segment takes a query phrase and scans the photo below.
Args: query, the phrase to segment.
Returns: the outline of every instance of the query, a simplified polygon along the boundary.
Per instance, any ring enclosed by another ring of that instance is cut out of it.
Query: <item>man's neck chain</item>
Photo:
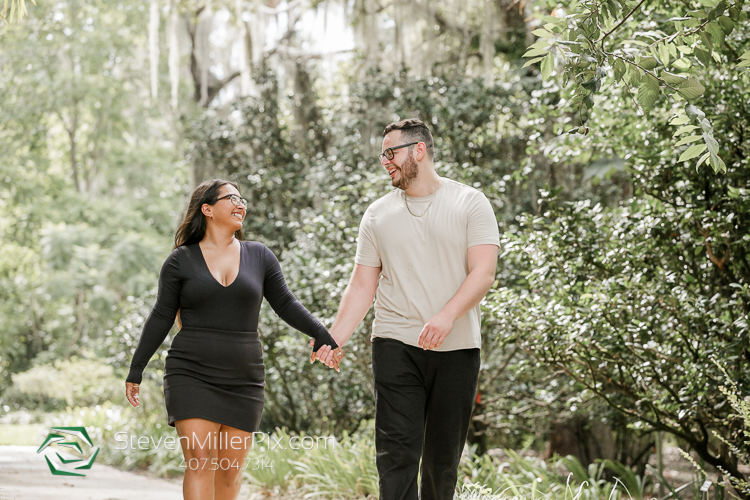
[[[435,198],[432,199],[422,214],[418,215],[414,214],[409,208],[407,198],[406,191],[404,191],[404,195],[405,197],[404,199],[406,207],[410,214],[415,217],[420,217],[424,216],[431,206],[434,201]],[[441,178],[438,178],[433,194],[437,191],[440,179]]]

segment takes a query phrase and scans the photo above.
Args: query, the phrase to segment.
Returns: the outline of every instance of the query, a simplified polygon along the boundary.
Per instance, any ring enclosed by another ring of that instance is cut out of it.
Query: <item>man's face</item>
[[[417,163],[413,156],[412,146],[393,150],[394,155],[393,159],[389,160],[385,157],[382,158],[381,163],[388,172],[391,178],[392,186],[400,189],[405,190],[412,184],[417,177],[419,172],[419,168]],[[396,130],[391,132],[383,138],[382,152],[389,148],[393,148],[412,141],[407,141],[401,137],[401,131]]]

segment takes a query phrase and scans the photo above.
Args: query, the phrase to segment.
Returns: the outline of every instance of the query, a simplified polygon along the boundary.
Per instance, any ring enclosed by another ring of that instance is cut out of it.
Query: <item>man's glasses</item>
[[[394,150],[395,150],[413,145],[418,144],[418,142],[414,142],[405,144],[390,148],[387,148],[383,153],[379,154],[379,158],[382,163],[383,158],[387,158],[390,162],[395,157]]]
[[[241,207],[247,208],[247,200],[235,194],[231,194],[215,199],[214,203],[224,199],[229,198],[232,204],[238,207],[243,206]]]

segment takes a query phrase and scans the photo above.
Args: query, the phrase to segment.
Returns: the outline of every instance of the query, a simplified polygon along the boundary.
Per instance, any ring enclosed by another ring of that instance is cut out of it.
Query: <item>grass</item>
[[[315,436],[294,436],[280,428],[250,450],[243,480],[264,495],[282,495],[287,498],[353,499],[378,497],[378,478],[375,462],[374,430],[372,423],[353,435],[346,433],[327,442]],[[615,462],[603,461],[584,467],[572,457],[544,461],[527,459],[507,450],[503,459],[470,454],[462,460],[458,476],[459,500],[503,500],[507,499],[550,500],[642,500],[651,494],[654,486],[651,478],[637,476],[629,468]],[[153,442],[176,436],[174,429],[165,425],[162,407],[152,402],[142,401],[154,411],[136,411],[109,403],[100,406],[69,409],[46,420],[47,425],[84,425],[101,450],[100,461],[126,469],[146,469],[158,476],[177,476],[184,473],[181,450],[163,447],[144,449],[121,446],[115,439],[115,433],[123,432],[147,438]],[[45,427],[41,425],[5,425],[0,428],[0,444],[38,444],[43,437]],[[615,480],[604,479],[615,475]],[[291,444],[296,439],[296,449]]]
[[[45,431],[47,430],[43,425],[33,424],[2,424],[0,427],[0,445],[24,445],[39,446],[44,438]]]

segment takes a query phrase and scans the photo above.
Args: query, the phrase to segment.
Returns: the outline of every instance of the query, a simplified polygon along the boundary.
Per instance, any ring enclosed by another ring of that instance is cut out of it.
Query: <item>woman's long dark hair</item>
[[[201,208],[203,204],[207,204],[212,205],[216,203],[221,187],[226,184],[233,185],[239,192],[239,186],[235,183],[230,181],[219,179],[210,179],[203,182],[193,191],[186,215],[176,232],[174,237],[175,249],[181,246],[200,242],[203,238],[205,234],[207,226],[206,218],[203,214]],[[241,241],[245,239],[241,228],[235,232],[235,237]],[[182,324],[180,316],[180,309],[177,311],[176,320],[180,329],[182,329]]]
[[[210,179],[203,182],[193,191],[186,215],[183,221],[175,233],[174,244],[175,249],[181,246],[196,243],[202,240],[205,234],[207,226],[206,218],[203,214],[201,208],[203,204],[207,204],[211,205],[215,204],[219,196],[220,188],[224,185],[228,184],[234,186],[239,192],[239,186],[235,183],[230,181],[219,179]],[[235,232],[235,237],[239,240],[244,240],[244,236],[241,228]]]

